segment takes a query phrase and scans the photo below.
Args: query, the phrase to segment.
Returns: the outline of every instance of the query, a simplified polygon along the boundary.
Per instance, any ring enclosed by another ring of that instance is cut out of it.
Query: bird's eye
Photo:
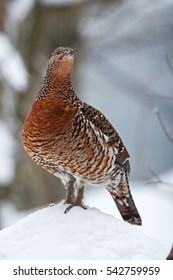
[[[61,53],[61,51],[59,50],[55,50],[52,54],[53,56],[58,55],[62,54]]]

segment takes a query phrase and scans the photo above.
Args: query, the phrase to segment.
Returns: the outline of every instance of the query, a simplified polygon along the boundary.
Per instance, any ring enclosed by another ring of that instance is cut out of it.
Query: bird
[[[64,212],[67,213],[73,206],[80,206],[85,209],[86,207],[83,201],[85,187],[89,184],[95,186],[105,187],[112,197],[124,221],[136,225],[141,225],[142,221],[134,202],[130,189],[129,182],[130,164],[129,160],[130,156],[119,135],[107,118],[98,110],[80,99],[75,92],[72,83],[72,76],[75,52],[72,48],[66,47],[58,47],[52,54],[48,62],[43,83],[33,104],[24,122],[22,132],[22,140],[24,148],[29,157],[37,164],[55,176],[60,178],[66,190],[66,197],[64,203],[69,205]]]

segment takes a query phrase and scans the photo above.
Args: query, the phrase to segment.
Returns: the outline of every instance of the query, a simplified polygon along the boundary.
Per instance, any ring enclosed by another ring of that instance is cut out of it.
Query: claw
[[[53,207],[55,204],[54,203],[50,203],[49,206],[49,207]]]
[[[65,209],[64,214],[65,214],[69,212],[71,208],[76,207],[74,206],[79,206],[85,210],[87,209],[87,207],[82,205],[75,204],[71,204]]]

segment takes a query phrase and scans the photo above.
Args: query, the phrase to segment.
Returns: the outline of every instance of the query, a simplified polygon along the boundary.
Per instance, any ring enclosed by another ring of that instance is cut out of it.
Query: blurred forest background
[[[75,62],[73,80],[74,87],[79,97],[85,101],[103,112],[120,134],[130,153],[132,166],[131,181],[149,181],[154,176],[159,182],[159,174],[172,167],[173,161],[173,26],[173,1],[169,0],[144,1],[122,0],[13,0],[0,0],[0,204],[5,200],[12,201],[19,210],[32,208],[62,199],[64,195],[64,189],[59,180],[37,166],[28,158],[23,149],[21,139],[21,133],[22,125],[30,107],[36,97],[44,76],[47,62],[55,48],[59,46],[68,46],[75,49]]]

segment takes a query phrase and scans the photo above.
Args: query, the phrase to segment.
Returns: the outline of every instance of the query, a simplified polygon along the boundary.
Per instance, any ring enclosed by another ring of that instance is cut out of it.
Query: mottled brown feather
[[[141,224],[141,219],[133,200],[129,187],[128,178],[128,174],[130,171],[129,156],[128,152],[119,135],[103,114],[91,106],[83,102],[76,96],[71,83],[71,77],[73,65],[73,59],[74,51],[69,48],[60,47],[56,49],[48,63],[45,79],[37,97],[30,110],[24,124],[22,136],[24,147],[30,158],[48,171],[56,176],[60,177],[67,190],[66,203],[82,206],[82,202],[84,191],[84,187],[87,183],[99,186],[105,186],[112,196],[124,220],[137,225]]]

